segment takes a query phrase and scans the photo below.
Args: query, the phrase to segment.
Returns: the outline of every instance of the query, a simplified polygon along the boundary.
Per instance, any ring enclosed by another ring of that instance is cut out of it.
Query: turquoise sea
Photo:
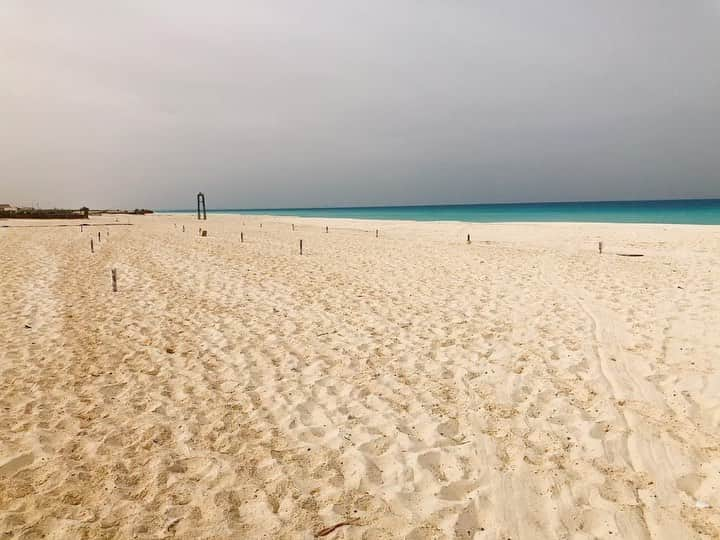
[[[207,213],[277,215],[311,217],[429,221],[496,222],[595,222],[705,224],[720,225],[720,199],[693,199],[686,200],[582,202],[487,204],[448,205],[303,208],[243,209],[211,209]],[[168,213],[194,213],[195,209],[163,210]]]

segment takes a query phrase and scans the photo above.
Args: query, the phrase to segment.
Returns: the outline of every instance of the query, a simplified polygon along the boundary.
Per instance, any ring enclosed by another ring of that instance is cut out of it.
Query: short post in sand
[[[471,244],[471,238],[469,233],[467,236],[467,244]]]
[[[185,225],[183,225],[182,228],[182,232],[185,232]]]
[[[93,240],[91,237],[90,242],[91,253],[94,253],[94,247]]]
[[[100,243],[101,238],[101,234],[99,230],[98,232],[98,242]]]
[[[299,241],[299,252],[301,256],[303,252],[303,241],[301,238]]]
[[[202,230],[201,235],[201,237],[207,237],[207,230]]]
[[[294,233],[295,230],[295,228],[294,224],[291,224],[291,229]]]
[[[599,254],[602,254],[603,248],[603,243],[604,242],[600,241],[598,243],[598,248]]]
[[[240,240],[242,244],[244,241],[244,234],[242,231],[240,234]]]
[[[111,271],[112,281],[112,288],[113,292],[117,292],[117,271],[114,267]]]
[[[329,233],[329,227],[327,226],[324,228],[326,229],[325,232],[328,233]]]
[[[375,236],[377,239],[379,236],[379,231],[377,228],[375,232],[376,233]]]

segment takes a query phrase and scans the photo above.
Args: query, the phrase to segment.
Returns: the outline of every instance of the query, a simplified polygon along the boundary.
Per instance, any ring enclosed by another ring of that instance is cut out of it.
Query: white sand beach
[[[84,233],[74,223],[0,220],[0,538],[224,538],[467,539],[720,538],[720,227],[671,225],[426,223],[213,215],[199,224],[194,215],[92,218]],[[111,291],[111,268],[118,270],[118,292]]]

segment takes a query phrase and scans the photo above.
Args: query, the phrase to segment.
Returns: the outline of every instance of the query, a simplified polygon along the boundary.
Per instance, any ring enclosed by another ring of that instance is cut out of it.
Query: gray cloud
[[[7,0],[0,5],[0,199],[55,205],[190,207],[196,190],[203,189],[212,207],[290,206],[352,204],[478,202],[692,197],[720,197],[720,1],[681,2],[656,0],[482,2],[376,1],[175,1]]]

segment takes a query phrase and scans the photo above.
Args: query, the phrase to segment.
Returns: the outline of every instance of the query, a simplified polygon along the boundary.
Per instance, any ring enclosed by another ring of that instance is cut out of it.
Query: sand
[[[720,227],[667,225],[410,223],[212,215],[204,224],[209,236],[201,239],[194,216],[157,216],[123,218],[92,218],[93,227],[0,228],[0,538],[310,538],[339,523],[325,538],[491,538],[719,538],[720,524]],[[111,292],[110,268],[118,268],[118,293]],[[642,253],[644,257],[620,257],[616,253]],[[8,226],[39,223],[4,221]]]

